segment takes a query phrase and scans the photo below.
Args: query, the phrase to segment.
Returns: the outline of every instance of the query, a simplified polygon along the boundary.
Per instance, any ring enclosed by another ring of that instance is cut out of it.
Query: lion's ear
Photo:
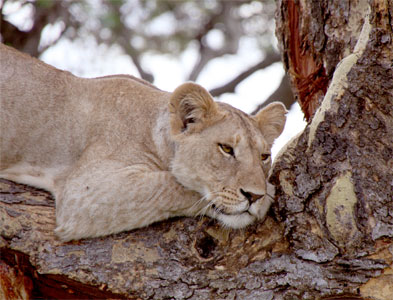
[[[257,122],[262,133],[269,145],[272,145],[274,141],[283,131],[286,119],[286,115],[287,111],[284,105],[280,102],[274,102],[259,111],[254,117]]]
[[[181,85],[173,92],[169,102],[170,118],[170,122],[172,134],[176,135],[186,130],[191,126],[197,127],[202,123],[210,119],[217,114],[217,105],[210,94],[204,88],[197,84],[189,82]]]

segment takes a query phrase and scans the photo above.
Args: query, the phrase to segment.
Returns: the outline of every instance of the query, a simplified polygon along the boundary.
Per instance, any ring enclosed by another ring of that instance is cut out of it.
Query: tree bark
[[[209,219],[180,218],[158,223],[148,227],[107,237],[62,243],[53,234],[55,223],[53,199],[45,192],[4,180],[0,180],[0,298],[19,299],[24,295],[37,298],[215,299],[393,299],[393,110],[393,41],[392,26],[393,6],[391,1],[305,1],[278,1],[277,32],[282,46],[284,59],[299,102],[309,115],[309,124],[304,132],[294,139],[277,158],[272,169],[271,182],[276,185],[276,201],[266,221],[239,231],[225,230]]]
[[[375,299],[393,299],[393,171],[393,7],[393,1],[280,1],[277,19],[277,34],[283,49],[283,58],[291,78],[296,97],[309,121],[306,130],[291,142],[277,159],[270,179],[277,186],[278,201],[274,208],[278,220],[285,223],[286,236],[296,257],[319,265],[334,264],[337,269],[346,266],[345,274],[356,272],[361,268],[370,271],[377,262],[385,266],[383,272],[372,279],[364,279],[363,284],[348,277],[344,290]],[[337,273],[336,279],[344,275]]]

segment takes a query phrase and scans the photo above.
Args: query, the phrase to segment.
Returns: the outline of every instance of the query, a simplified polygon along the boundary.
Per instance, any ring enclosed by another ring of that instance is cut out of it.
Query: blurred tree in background
[[[274,22],[275,2],[271,0],[247,0],[229,1],[207,0],[196,1],[152,0],[92,0],[88,1],[76,0],[70,1],[48,0],[0,0],[1,24],[1,42],[37,57],[63,39],[75,40],[93,37],[98,44],[117,45],[131,58],[141,78],[154,83],[154,76],[144,64],[143,59],[147,53],[165,54],[177,57],[190,47],[197,48],[198,56],[186,79],[196,81],[201,73],[212,60],[228,55],[236,55],[241,47],[247,47],[247,43],[243,43],[245,39],[257,45],[252,51],[259,51],[260,61],[247,67],[231,80],[210,91],[214,97],[234,92],[239,83],[254,73],[279,61],[280,57],[278,50],[273,47],[274,39]],[[261,99],[264,105],[276,100],[282,100],[289,109],[294,100],[287,77],[285,75],[277,90],[267,99]],[[12,16],[24,11],[24,19],[23,24],[12,23]],[[2,10],[7,4],[10,9]]]

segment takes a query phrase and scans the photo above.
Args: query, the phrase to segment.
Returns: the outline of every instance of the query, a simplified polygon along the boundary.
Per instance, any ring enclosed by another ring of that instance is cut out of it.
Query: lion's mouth
[[[245,227],[249,225],[255,221],[256,217],[252,215],[250,211],[249,210],[245,210],[234,212],[229,213],[215,205],[215,208],[212,204],[211,208],[211,212],[209,215],[214,218],[218,220],[224,227],[227,227],[235,229],[240,229]]]
[[[225,212],[222,208],[218,207],[214,204],[213,203],[211,207],[216,213],[228,216],[236,216],[241,215],[246,213],[247,214],[251,215],[251,214],[248,210],[238,211],[240,212],[229,213]]]

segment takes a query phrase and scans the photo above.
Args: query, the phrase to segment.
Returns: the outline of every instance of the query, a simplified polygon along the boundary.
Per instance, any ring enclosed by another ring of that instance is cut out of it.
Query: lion
[[[142,80],[126,75],[111,76],[89,79],[77,77],[68,72],[57,69],[5,45],[0,44],[0,88],[1,102],[0,177],[47,190],[54,195],[56,210],[56,235],[63,241],[104,236],[143,227],[172,217],[206,215],[219,221],[223,226],[231,228],[243,228],[257,220],[263,220],[273,200],[267,195],[267,177],[271,162],[271,149],[273,142],[282,132],[285,122],[286,108],[280,103],[272,103],[252,117],[227,104],[216,102],[202,86],[189,82],[180,85],[173,93],[165,92]]]

